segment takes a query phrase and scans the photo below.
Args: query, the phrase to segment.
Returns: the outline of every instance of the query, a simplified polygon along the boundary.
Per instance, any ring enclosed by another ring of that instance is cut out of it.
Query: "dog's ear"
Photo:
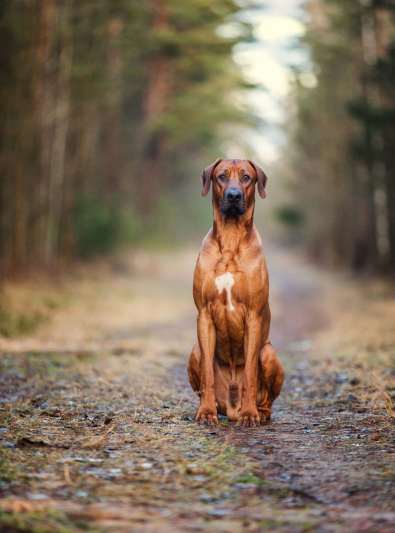
[[[206,168],[201,175],[202,184],[203,186],[202,195],[205,196],[207,195],[210,189],[212,173],[215,168],[223,159],[219,158],[215,161],[215,162]]]
[[[266,175],[261,168],[256,165],[253,161],[249,160],[247,160],[254,169],[256,173],[258,188],[258,192],[260,196],[264,199],[266,197],[265,186],[266,188],[267,179],[268,179]]]

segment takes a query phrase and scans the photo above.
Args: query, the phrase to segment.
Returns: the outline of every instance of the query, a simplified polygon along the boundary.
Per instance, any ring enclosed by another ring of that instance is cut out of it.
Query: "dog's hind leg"
[[[200,394],[200,377],[201,355],[200,348],[198,342],[196,342],[193,347],[189,360],[187,368],[189,380],[191,386],[195,393],[199,396]],[[193,414],[194,418],[196,416],[198,409],[196,409]]]
[[[260,352],[259,359],[258,389],[257,394],[257,406],[261,421],[269,421],[272,410],[272,405],[274,401],[280,394],[284,379],[284,371],[281,363],[271,343],[269,342],[263,346]]]
[[[194,391],[198,394],[200,390],[200,384],[201,362],[201,353],[198,341],[193,346],[189,360],[187,368],[189,380],[191,386]]]

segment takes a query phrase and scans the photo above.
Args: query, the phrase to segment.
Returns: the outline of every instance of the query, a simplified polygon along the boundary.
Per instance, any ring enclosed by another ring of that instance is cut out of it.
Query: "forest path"
[[[296,254],[266,244],[265,248],[271,283],[272,339],[287,374],[281,396],[275,403],[272,421],[258,428],[239,428],[222,418],[216,427],[198,426],[191,417],[196,402],[187,379],[186,366],[192,344],[196,338],[196,315],[190,290],[197,251],[170,253],[139,252],[100,268],[87,280],[86,272],[64,284],[62,291],[73,296],[66,306],[55,310],[51,323],[43,325],[34,336],[20,340],[2,340],[0,444],[2,449],[0,492],[0,531],[53,531],[176,532],[193,531],[224,532],[395,532],[395,462],[394,419],[378,409],[371,409],[354,396],[356,378],[317,359],[313,342],[317,332],[330,331],[334,315],[328,293],[342,281],[306,265]]]

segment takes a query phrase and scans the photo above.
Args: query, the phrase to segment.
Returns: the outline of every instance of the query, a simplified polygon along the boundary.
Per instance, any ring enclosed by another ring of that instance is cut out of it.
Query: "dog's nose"
[[[236,189],[230,189],[226,194],[226,198],[229,202],[233,203],[237,203],[238,202],[242,199],[242,195],[240,191]]]

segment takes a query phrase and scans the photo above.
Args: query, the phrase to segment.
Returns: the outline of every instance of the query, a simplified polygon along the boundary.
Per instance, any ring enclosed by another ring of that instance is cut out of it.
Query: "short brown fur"
[[[188,366],[188,373],[191,386],[200,395],[200,406],[196,414],[196,421],[210,425],[218,422],[217,412],[244,426],[254,426],[270,418],[273,401],[279,396],[285,374],[268,336],[270,327],[269,280],[261,240],[253,220],[255,200],[255,184],[258,184],[258,192],[264,199],[267,179],[263,171],[250,160],[219,159],[202,172],[203,196],[208,193],[212,181],[213,187],[213,226],[204,240],[195,269],[193,291],[195,303],[199,312],[197,325],[198,341],[193,347]],[[224,274],[233,281],[231,287],[220,292],[215,281]],[[241,197],[237,204],[229,202],[234,191]]]

